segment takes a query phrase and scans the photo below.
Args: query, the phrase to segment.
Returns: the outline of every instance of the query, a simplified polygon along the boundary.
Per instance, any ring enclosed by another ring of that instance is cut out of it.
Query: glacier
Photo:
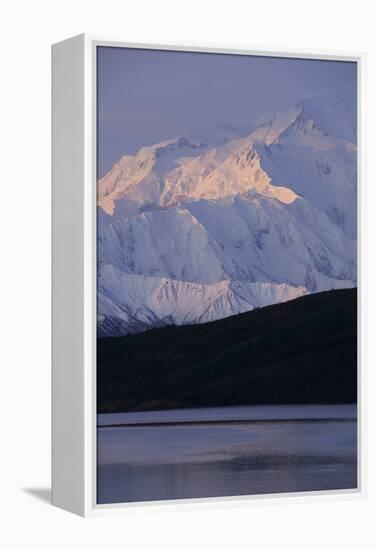
[[[98,182],[98,229],[97,248],[98,270],[98,333],[99,337],[132,334],[155,327],[206,322],[299,297],[308,293],[356,286],[357,276],[357,170],[356,119],[346,90],[337,91],[303,99],[285,113],[277,113],[240,129],[221,123],[212,128],[185,132],[173,139],[141,148],[135,155],[124,155]]]

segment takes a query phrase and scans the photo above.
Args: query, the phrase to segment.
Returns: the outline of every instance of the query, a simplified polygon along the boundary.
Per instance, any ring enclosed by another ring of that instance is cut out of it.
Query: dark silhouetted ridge
[[[271,306],[205,324],[163,328],[128,336],[98,340],[98,412],[149,410],[189,407],[266,404],[354,403],[357,397],[357,289],[346,289],[313,294],[285,303]]]

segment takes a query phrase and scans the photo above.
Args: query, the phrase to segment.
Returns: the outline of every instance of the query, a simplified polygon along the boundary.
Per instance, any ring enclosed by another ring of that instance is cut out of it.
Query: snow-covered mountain
[[[343,91],[301,101],[286,113],[277,114],[241,129],[222,124],[206,131],[185,132],[175,139],[141,148],[137,154],[123,156],[98,183],[98,315],[99,335],[112,335],[133,333],[154,326],[208,321],[297,297],[305,293],[354,286],[356,282],[356,137],[354,113],[349,96]]]
[[[268,305],[290,300],[306,294],[305,287],[293,287],[285,284],[265,283],[254,283],[224,280],[211,284],[203,284],[176,280],[167,278],[149,277],[126,274],[111,265],[107,264],[100,269],[98,280],[98,307],[99,311],[98,330],[100,336],[131,334],[152,326],[163,326],[167,324],[187,324],[207,322]]]

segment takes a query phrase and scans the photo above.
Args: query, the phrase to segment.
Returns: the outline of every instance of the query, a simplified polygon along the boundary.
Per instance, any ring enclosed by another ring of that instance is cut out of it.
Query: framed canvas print
[[[360,101],[361,57],[314,53],[254,51],[219,47],[127,44],[95,39],[82,35],[53,46],[53,503],[82,515],[136,503],[185,502],[270,496],[361,494],[360,415],[361,406],[359,257],[360,227]]]

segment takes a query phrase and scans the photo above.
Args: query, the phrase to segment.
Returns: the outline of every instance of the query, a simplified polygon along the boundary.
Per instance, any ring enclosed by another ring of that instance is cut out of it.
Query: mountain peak
[[[185,149],[188,150],[197,150],[205,147],[205,144],[198,141],[190,138],[183,133],[174,138],[169,140],[159,142],[155,144],[141,148],[136,155],[138,157],[149,157],[155,159],[160,158],[164,153],[181,152]]]
[[[333,137],[352,142],[356,142],[356,90],[351,90],[348,86],[336,89],[330,89],[324,92],[302,99],[301,104],[301,110],[305,113],[307,117],[314,121],[317,127],[325,133]]]

